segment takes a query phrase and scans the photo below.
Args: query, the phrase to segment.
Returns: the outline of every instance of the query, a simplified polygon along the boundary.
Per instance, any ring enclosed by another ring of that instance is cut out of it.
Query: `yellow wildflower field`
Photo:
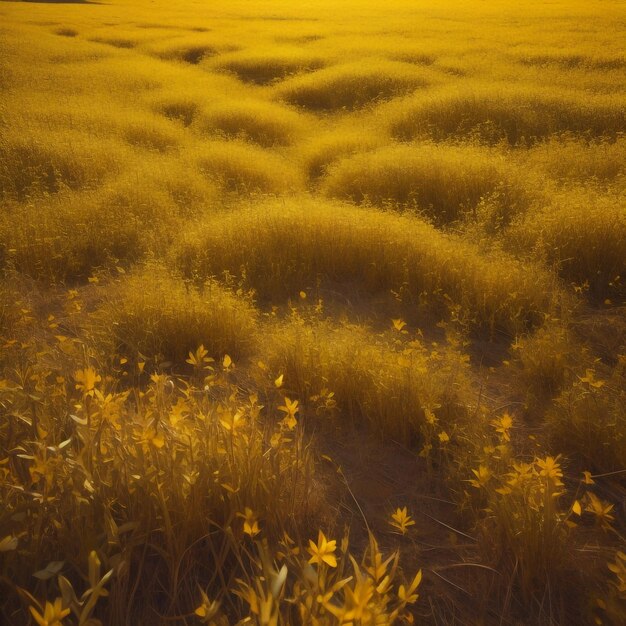
[[[291,1],[40,0],[0,4],[0,623],[18,626],[237,625],[538,624],[623,624],[626,620],[626,120],[626,7],[622,0],[487,0]]]

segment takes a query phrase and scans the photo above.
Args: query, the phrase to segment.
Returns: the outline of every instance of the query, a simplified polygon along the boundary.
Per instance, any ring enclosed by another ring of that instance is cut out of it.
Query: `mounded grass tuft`
[[[273,46],[266,49],[259,45],[258,47],[222,54],[211,63],[212,68],[227,71],[235,75],[244,82],[260,84],[267,84],[273,81],[290,75],[321,68],[325,66],[326,62],[324,58],[310,51],[297,47],[285,47]]]
[[[385,146],[376,151],[357,155],[341,160],[332,166],[322,183],[322,191],[328,195],[360,202],[416,208],[439,225],[447,224],[472,213],[481,202],[493,197],[498,204],[501,221],[508,222],[516,214],[527,207],[531,198],[527,185],[517,171],[498,156],[471,146],[455,147],[432,144]]]
[[[317,178],[323,175],[331,164],[342,158],[363,152],[370,151],[385,145],[385,138],[375,131],[350,127],[332,130],[334,131],[315,136],[298,146],[298,152],[309,178]]]
[[[238,138],[251,141],[265,147],[290,144],[304,132],[305,124],[305,118],[298,113],[284,106],[262,100],[244,99],[219,101],[205,108],[198,117],[197,125],[202,131],[220,134],[230,138]]]
[[[64,27],[60,27],[54,30],[55,34],[66,37],[75,37],[78,35],[78,31],[72,28]]]
[[[207,34],[194,32],[186,34],[177,33],[173,36],[164,36],[145,43],[144,49],[150,54],[166,61],[174,61],[194,65],[204,64],[208,60],[221,53],[233,51],[238,47],[228,37],[213,33]]]
[[[274,153],[256,146],[236,141],[211,141],[204,144],[193,153],[199,170],[209,179],[228,191],[255,192],[274,194],[300,189],[303,184],[302,176],[297,168],[284,158]]]
[[[197,65],[204,59],[217,54],[217,50],[213,46],[200,44],[196,45],[190,45],[172,48],[159,55],[161,58],[179,60],[193,65]]]
[[[121,131],[123,138],[130,144],[137,147],[153,151],[164,152],[176,147],[181,143],[182,135],[179,128],[167,120],[153,115],[149,116],[145,115],[143,119],[131,120],[126,123]]]
[[[616,96],[606,96],[564,91],[560,93],[538,87],[495,84],[478,86],[448,87],[436,93],[419,95],[392,104],[382,112],[393,135],[397,138],[404,140],[427,137],[439,140],[469,136],[488,143],[506,142],[513,145],[544,139],[553,134],[569,131],[587,135],[592,138],[605,137],[613,139],[623,130],[626,122],[626,111],[623,100]]]
[[[139,354],[152,358],[159,356],[183,366],[190,351],[194,352],[202,344],[213,358],[219,358],[227,354],[236,360],[249,355],[255,346],[256,328],[256,313],[253,306],[244,298],[236,296],[216,283],[208,282],[199,290],[157,266],[150,265],[122,278],[106,292],[105,299],[91,318],[105,350],[111,354],[124,354],[134,357]]]
[[[125,49],[129,49],[134,48],[138,43],[134,40],[125,38],[117,37],[97,37],[90,39],[90,41],[107,45],[117,48]]]
[[[574,283],[595,300],[609,299],[619,301],[626,296],[626,199],[624,191],[601,194],[580,187],[555,195],[551,203],[530,212],[513,225],[506,238],[510,248],[523,254],[534,248],[537,255],[556,265],[559,273],[566,281]]]
[[[207,277],[227,271],[232,275],[244,275],[247,282],[262,297],[278,301],[325,280],[354,283],[371,293],[397,291],[414,303],[424,298],[435,310],[450,300],[461,305],[476,326],[503,328],[515,333],[527,324],[537,323],[559,295],[553,276],[538,267],[520,263],[504,253],[482,254],[478,248],[458,238],[444,234],[415,217],[331,202],[296,197],[291,199],[275,200],[262,205],[208,218],[183,234],[173,248],[173,260],[186,276]]]
[[[624,468],[624,458],[626,458],[626,358],[622,355],[615,367],[606,373],[589,369],[573,383],[571,387],[561,393],[546,414],[547,425],[553,447],[566,454],[580,467],[596,473],[621,472]]]
[[[614,141],[601,140],[597,141],[584,141],[573,135],[569,134],[550,139],[516,155],[522,166],[530,166],[562,183],[572,182],[610,184],[626,185],[626,139],[620,138]]]
[[[275,87],[276,96],[288,102],[314,110],[336,110],[357,108],[428,86],[436,80],[432,72],[406,63],[377,59],[365,59],[361,61],[335,65],[309,74],[292,78]]]
[[[218,190],[195,169],[181,162],[172,164],[155,156],[95,190],[71,194],[66,191],[47,197],[35,197],[27,203],[8,202],[0,216],[0,258],[16,269],[32,277],[54,281],[85,279],[97,268],[109,268],[120,265],[127,267],[151,252],[160,256],[177,234],[182,224],[212,211],[218,199]]]
[[[155,109],[166,117],[172,120],[181,122],[186,127],[190,126],[193,122],[197,114],[199,106],[197,102],[192,99],[180,97],[181,98],[173,98],[165,99],[156,105]]]
[[[47,131],[44,136],[39,133],[14,127],[0,137],[0,197],[22,201],[31,196],[36,195],[56,193],[65,188],[77,190],[94,187],[116,170],[126,161],[128,152],[117,140],[100,138],[95,142],[89,135],[73,131]]]
[[[626,68],[626,58],[617,56],[605,56],[563,52],[558,52],[525,54],[519,57],[519,62],[524,65],[544,67],[547,66],[555,66],[561,69],[567,70],[577,68],[582,68],[590,70],[612,70]]]
[[[317,323],[311,324],[281,323],[263,337],[260,343],[261,351],[272,371],[285,372],[285,384],[301,398],[324,395],[324,390],[333,392],[342,418],[351,420],[354,426],[364,422],[381,437],[409,444],[419,441],[423,446],[433,440],[427,416],[439,422],[438,429],[452,433],[463,428],[463,421],[468,417],[468,404],[471,394],[467,379],[468,358],[454,349],[443,346],[432,348],[417,341],[396,341],[390,332],[380,336],[365,327]]]

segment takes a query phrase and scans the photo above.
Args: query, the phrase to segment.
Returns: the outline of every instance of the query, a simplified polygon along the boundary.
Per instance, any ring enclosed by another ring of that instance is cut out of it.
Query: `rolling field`
[[[259,1],[70,0],[55,2],[0,2],[0,624],[13,626],[310,625],[615,625],[626,624],[626,6],[622,0],[484,1],[369,0]]]

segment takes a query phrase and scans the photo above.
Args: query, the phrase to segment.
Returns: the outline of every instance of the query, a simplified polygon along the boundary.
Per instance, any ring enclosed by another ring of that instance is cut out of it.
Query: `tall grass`
[[[603,194],[592,190],[576,188],[570,191],[555,195],[549,204],[525,215],[508,234],[509,245],[518,250],[528,250],[534,248],[550,262],[554,263],[565,280],[583,288],[593,300],[614,299],[619,302],[623,299],[626,251],[626,209],[623,192],[619,191]]]
[[[440,140],[463,136],[475,137],[487,143],[507,142],[512,145],[531,143],[548,137],[553,134],[569,131],[593,138],[604,137],[615,139],[624,127],[624,104],[619,96],[591,95],[565,90],[559,93],[540,87],[492,83],[484,85],[468,86],[461,89],[447,87],[438,92],[413,97],[402,101],[392,103],[384,111],[384,117],[393,135],[404,140],[425,137]]]
[[[106,3],[0,3],[0,500],[0,622],[10,624],[254,624],[522,623],[555,626],[583,623],[624,623],[623,511],[618,505],[624,477],[624,184],[623,7],[618,0],[531,1],[526,3],[406,0],[299,3],[271,0],[214,3],[110,0]],[[423,566],[426,600],[419,599]]]
[[[227,191],[237,191],[246,193],[255,192],[275,194],[292,192],[302,188],[303,180],[300,172],[289,160],[259,147],[238,141],[223,141],[215,140],[201,145],[194,154],[198,169],[211,181],[216,183]]]
[[[496,155],[469,147],[447,147],[430,144],[385,146],[374,152],[360,154],[339,161],[330,168],[322,184],[322,191],[331,196],[369,202],[379,205],[395,205],[414,208],[437,224],[442,225],[458,220],[463,216],[475,214],[479,202],[497,197],[500,219],[506,223],[527,207],[532,197],[522,176]]]
[[[456,237],[445,235],[417,218],[331,202],[296,198],[269,202],[261,207],[254,206],[206,220],[195,229],[187,231],[173,247],[173,262],[189,277],[219,276],[225,271],[242,277],[264,298],[278,299],[316,285],[317,280],[355,281],[371,293],[393,290],[404,293],[415,304],[422,296],[435,308],[448,298],[464,307],[477,326],[513,329],[536,321],[550,309],[555,290],[553,279],[547,272],[517,262],[505,254],[483,255],[478,248]]]
[[[291,109],[261,100],[236,100],[217,103],[208,108],[199,116],[198,125],[203,131],[221,134],[230,137],[247,139],[262,146],[269,147],[277,145],[287,145],[297,140],[304,130],[304,118]]]
[[[148,358],[168,360],[180,364],[200,345],[204,346],[209,356],[220,359],[227,354],[235,360],[250,355],[255,349],[257,330],[255,309],[244,297],[239,298],[217,284],[208,283],[198,290],[157,266],[150,265],[142,271],[137,271],[118,280],[116,285],[109,288],[91,320],[93,327],[92,334],[99,337],[106,353],[113,354],[143,355]]]
[[[314,110],[337,110],[359,107],[428,86],[436,80],[435,75],[431,72],[409,64],[384,60],[371,59],[366,62],[340,64],[287,80],[276,87],[275,92],[278,97],[292,103]]]
[[[382,438],[400,441],[408,445],[418,442],[423,446],[437,441],[437,433],[461,431],[468,416],[468,405],[471,399],[467,377],[468,358],[453,348],[426,345],[417,340],[400,341],[392,335],[375,336],[365,327],[336,326],[326,323],[302,324],[285,322],[264,336],[260,345],[261,352],[274,372],[286,372],[284,383],[302,398],[319,398],[322,402],[331,392],[343,418],[351,421],[353,429],[365,424]]]
[[[258,48],[234,52],[223,55],[214,61],[213,67],[231,72],[243,81],[260,84],[265,84],[292,74],[319,68],[325,66],[325,60],[318,55],[297,47],[282,47],[274,45],[268,49]]]

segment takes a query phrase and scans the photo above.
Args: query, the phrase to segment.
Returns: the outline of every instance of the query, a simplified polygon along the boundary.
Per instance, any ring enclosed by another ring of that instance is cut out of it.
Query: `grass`
[[[499,157],[472,147],[449,147],[433,144],[389,146],[341,160],[330,167],[320,189],[328,195],[360,202],[368,202],[381,206],[413,207],[438,225],[444,225],[458,220],[465,215],[475,214],[478,204],[496,196],[501,220],[507,222],[529,205],[531,195],[521,175]]]
[[[623,187],[625,172],[622,157],[624,140],[620,138],[615,141],[584,141],[570,134],[563,136],[538,144],[526,153],[520,156],[521,161],[548,175],[562,184],[577,182],[587,183],[594,181],[601,185],[615,185]]]
[[[278,97],[291,103],[312,110],[328,110],[333,111],[360,107],[401,94],[431,85],[434,79],[432,73],[409,64],[381,59],[371,59],[366,62],[339,64],[287,80],[277,87],[276,92]]]
[[[214,68],[226,71],[233,74],[246,83],[266,84],[286,77],[290,75],[312,70],[323,67],[325,63],[324,59],[295,46],[282,48],[275,45],[267,49],[257,48],[233,52],[216,59],[213,64]]]
[[[256,314],[254,308],[242,298],[238,298],[217,284],[208,283],[199,291],[157,267],[149,266],[142,271],[131,274],[117,281],[117,285],[107,290],[104,300],[92,317],[96,328],[92,333],[102,335],[104,345],[109,344],[107,351],[111,354],[142,354],[151,359],[156,357],[178,363],[184,362],[189,352],[203,344],[210,356],[220,359],[226,354],[237,360],[253,351],[256,333]]]
[[[384,114],[392,135],[403,140],[425,137],[441,140],[461,136],[470,136],[491,144],[505,141],[512,145],[537,142],[557,133],[572,132],[594,139],[604,137],[615,140],[624,125],[623,104],[619,98],[612,95],[597,94],[590,97],[574,92],[563,91],[559,93],[539,87],[531,87],[494,83],[496,84],[470,86],[463,89],[446,88],[439,92],[411,98],[390,105]]]
[[[308,175],[312,178],[317,178],[324,174],[330,165],[336,161],[351,155],[369,151],[381,147],[385,143],[384,138],[374,131],[365,131],[363,128],[349,128],[334,129],[330,132],[313,137],[299,145],[299,154]]]
[[[525,624],[541,626],[625,623],[624,526],[624,283],[626,254],[623,9],[620,0],[561,0],[525,3],[403,0],[300,3],[272,0],[218,3],[109,0],[105,2],[0,2],[0,623],[21,625],[228,624]]]
[[[462,430],[467,419],[467,405],[470,393],[466,376],[467,357],[451,348],[441,349],[436,346],[423,345],[419,340],[401,341],[390,332],[386,335],[375,336],[368,328],[346,326],[335,327],[326,323],[303,325],[288,323],[277,327],[263,339],[261,351],[273,371],[287,372],[285,382],[299,397],[323,400],[330,384],[341,416],[358,429],[365,421],[372,431],[384,439],[394,439],[408,445],[431,444],[437,432]]]
[[[241,277],[263,297],[276,301],[317,285],[318,279],[349,283],[353,281],[369,292],[403,293],[410,302],[417,304],[422,296],[435,310],[449,300],[463,307],[476,326],[513,328],[535,321],[551,309],[554,295],[558,298],[551,275],[536,268],[532,271],[505,254],[482,255],[478,247],[453,236],[446,235],[419,219],[408,215],[398,215],[375,209],[363,209],[347,204],[296,198],[269,202],[264,205],[248,207],[198,223],[197,228],[184,234],[173,247],[174,264],[188,276],[204,278],[218,275],[222,270]]]
[[[599,193],[592,189],[575,188],[561,194],[555,194],[550,204],[528,214],[515,226],[510,235],[513,245],[527,249],[533,247],[549,261],[557,265],[559,273],[568,281],[580,286],[595,300],[615,298],[618,303],[623,299],[624,254],[626,250],[625,226],[626,222],[623,200],[623,192]]]
[[[215,140],[201,145],[194,156],[198,169],[210,180],[227,190],[236,191],[270,193],[283,193],[296,190],[302,186],[301,173],[285,158],[256,146],[238,141],[223,141]]]
[[[0,174],[0,193],[4,198],[22,201],[34,194],[53,194],[64,188],[79,190],[95,186],[114,170],[116,158],[123,158],[124,148],[119,141],[104,142],[94,150],[88,135],[80,133],[60,133],[55,137],[54,133],[48,133],[51,144],[42,144],[33,133],[20,133],[16,128],[13,134],[4,136],[0,150],[1,165]]]
[[[259,100],[238,100],[216,103],[203,111],[198,120],[198,125],[202,131],[234,138],[242,138],[265,147],[287,145],[297,140],[299,136],[303,134],[305,123],[304,118],[291,109]]]

